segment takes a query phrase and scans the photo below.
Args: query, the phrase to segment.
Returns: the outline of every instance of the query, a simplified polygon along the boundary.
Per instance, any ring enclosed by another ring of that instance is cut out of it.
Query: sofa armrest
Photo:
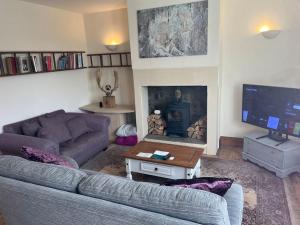
[[[224,196],[225,199],[227,203],[227,207],[230,221],[231,225],[240,225],[242,224],[243,210],[244,200],[243,191],[242,187],[238,184],[236,184],[234,183]]]
[[[24,145],[25,146],[36,148],[55,154],[59,154],[59,145],[49,140],[34,137],[16,134],[6,133],[2,133],[4,134],[0,134],[0,150],[3,154],[20,156],[21,154],[21,149]]]
[[[88,113],[69,113],[71,114],[75,116],[75,115],[80,116],[84,119],[88,126],[90,128],[95,131],[106,132],[108,132],[108,128],[110,124],[110,118],[98,114]]]

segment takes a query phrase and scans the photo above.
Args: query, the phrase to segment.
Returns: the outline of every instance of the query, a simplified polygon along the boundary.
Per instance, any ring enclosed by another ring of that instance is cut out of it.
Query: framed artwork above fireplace
[[[208,37],[208,0],[203,0],[201,1],[156,8],[139,10],[137,11],[138,33],[139,57],[142,58],[170,57],[179,56],[207,55]]]

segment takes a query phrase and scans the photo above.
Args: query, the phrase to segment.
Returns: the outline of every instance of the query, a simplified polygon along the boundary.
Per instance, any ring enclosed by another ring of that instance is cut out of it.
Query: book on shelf
[[[43,71],[45,71],[49,72],[53,71],[52,61],[52,57],[50,56],[44,56],[43,63],[43,69],[44,67]]]
[[[41,72],[43,71],[41,62],[40,57],[33,55],[31,57],[32,71],[35,72]]]
[[[17,65],[16,58],[14,57],[7,57],[5,58],[6,70],[7,74],[12,75],[17,74],[18,70],[17,69]]]
[[[68,70],[82,68],[82,62],[81,55],[79,54],[70,54],[66,56],[64,55],[59,57],[57,62],[58,70]]]
[[[19,71],[21,73],[29,73],[30,71],[30,66],[29,57],[25,56],[19,56],[18,58],[17,56]]]

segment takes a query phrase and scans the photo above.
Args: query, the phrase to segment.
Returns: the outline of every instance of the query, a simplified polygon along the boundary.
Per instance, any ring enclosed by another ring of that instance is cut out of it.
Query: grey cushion
[[[68,128],[71,134],[73,140],[74,140],[83,135],[89,132],[90,132],[94,131],[88,127],[84,119],[83,118],[78,116],[71,119],[66,122]]]
[[[29,161],[25,159],[16,156],[0,155],[0,176],[11,178],[26,182],[58,189],[71,192],[76,192],[79,182],[88,174],[79,170],[69,168],[61,166],[46,164],[35,162]]]
[[[161,186],[153,185],[149,183],[141,183],[104,174],[100,174],[90,176],[83,180],[79,185],[79,193],[89,196],[146,210],[163,214],[177,218],[186,220],[202,224],[219,225],[230,225],[227,209],[227,204],[224,198],[208,192],[198,190]]]
[[[39,120],[41,124],[42,127],[40,129],[38,133],[38,137],[43,138],[54,141],[54,142],[59,144],[62,143],[66,142],[72,139],[72,137],[65,123],[63,115],[56,115],[58,116],[50,117],[40,117]]]
[[[234,183],[224,196],[227,202],[227,206],[231,225],[240,225],[242,224],[243,208],[244,199],[242,186]]]

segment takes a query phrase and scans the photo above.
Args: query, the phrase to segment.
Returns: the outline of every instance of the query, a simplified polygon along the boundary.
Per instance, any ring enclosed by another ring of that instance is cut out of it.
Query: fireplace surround
[[[133,72],[134,78],[135,104],[136,108],[136,117],[137,129],[139,140],[155,141],[165,143],[175,144],[187,146],[203,148],[206,154],[216,155],[219,144],[219,107],[220,79],[217,67],[203,67],[201,68],[161,69],[148,69],[138,70],[136,68]],[[148,133],[148,124],[147,119],[149,115],[148,90],[149,85],[155,87],[162,86],[162,87],[171,86],[207,86],[207,142],[203,144],[195,143],[188,143],[183,140],[182,142],[174,142],[171,140],[167,141],[161,140],[152,140],[145,138]]]

